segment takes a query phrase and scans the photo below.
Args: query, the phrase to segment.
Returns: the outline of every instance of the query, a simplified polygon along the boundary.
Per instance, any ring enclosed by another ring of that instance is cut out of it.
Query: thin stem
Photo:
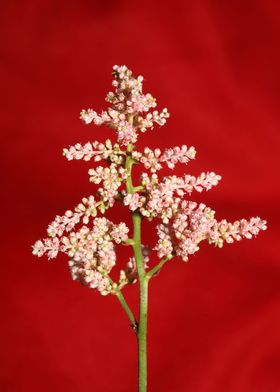
[[[141,249],[141,215],[135,211],[132,215],[133,220],[134,234],[134,245],[133,245],[135,260],[137,268],[138,274],[140,293],[139,315],[138,334],[137,333],[138,341],[138,392],[146,392],[147,388],[147,323],[148,301],[148,280],[145,273],[143,257]]]
[[[120,289],[118,287],[116,288],[115,289],[116,295],[123,308],[129,319],[131,323],[131,326],[136,333],[137,333],[137,323],[132,312],[125,299]]]
[[[131,242],[134,252],[135,261],[137,269],[138,275],[140,293],[139,304],[139,322],[137,328],[138,350],[138,392],[147,392],[147,323],[148,301],[148,280],[146,276],[143,257],[141,247],[141,215],[137,212],[132,212],[133,230],[133,242]],[[130,144],[127,147],[127,156],[125,166],[128,175],[127,177],[126,184],[127,192],[131,194],[135,192],[138,187],[133,188],[132,175],[132,167],[135,162],[131,157],[131,153],[134,145]],[[133,116],[131,116],[128,121],[133,125]]]
[[[128,240],[127,238],[126,242],[125,240],[123,244],[128,246],[129,245],[133,246],[134,244],[134,240],[129,238]]]
[[[140,186],[133,187],[133,192],[138,192],[144,190],[144,188],[141,184]]]
[[[150,270],[148,271],[146,275],[148,279],[150,279],[159,272],[166,262],[172,259],[173,257],[174,256],[169,256],[164,258],[154,267]]]
[[[147,388],[147,325],[148,303],[148,279],[144,278],[140,282],[140,304],[139,315],[138,338],[138,392],[146,392]]]
[[[117,297],[120,303],[128,317],[131,323],[131,327],[135,330],[133,331],[137,331],[137,321],[136,321],[134,316],[122,293],[120,288],[118,287],[117,283],[112,280],[108,274],[105,274],[100,271],[102,275],[107,277],[113,287],[114,293]]]
[[[134,161],[129,155],[126,159],[125,168],[127,171],[127,177],[126,182],[127,192],[129,193],[133,193],[132,175],[132,167],[134,163]]]

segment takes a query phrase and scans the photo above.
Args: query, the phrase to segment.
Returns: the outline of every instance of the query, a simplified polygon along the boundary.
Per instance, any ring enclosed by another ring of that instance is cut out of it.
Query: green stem
[[[150,279],[160,271],[164,264],[168,261],[173,258],[172,254],[171,256],[166,257],[161,260],[157,265],[147,272],[146,277],[147,275],[148,280]]]
[[[131,323],[131,326],[136,333],[137,331],[137,323],[132,312],[127,303],[120,289],[118,288],[119,287],[115,288],[116,295],[129,319]]]
[[[132,212],[133,228],[133,242],[131,242],[134,252],[135,261],[137,269],[138,275],[140,293],[139,304],[139,322],[137,328],[138,350],[138,392],[147,392],[147,323],[148,301],[148,279],[145,272],[144,263],[141,247],[141,215],[137,212]],[[132,167],[135,162],[131,157],[131,153],[134,145],[130,144],[127,147],[127,156],[125,166],[128,175],[126,183],[127,192],[131,194],[135,192],[138,187],[133,188],[132,175]],[[129,120],[133,125],[133,116]]]
[[[144,187],[140,185],[140,186],[133,187],[133,192],[138,192],[144,190]]]
[[[138,338],[138,392],[147,392],[147,324],[148,302],[148,279],[144,278],[140,283],[140,304],[139,315]]]
[[[104,276],[106,276],[109,280],[114,290],[114,294],[116,295],[120,303],[128,317],[131,323],[131,326],[136,333],[137,331],[137,325],[138,325],[132,312],[123,295],[120,288],[118,287],[117,283],[116,283],[112,280],[108,274],[102,273],[102,270],[98,271]]]
[[[146,392],[147,388],[147,323],[148,301],[148,280],[146,276],[141,248],[141,214],[134,212],[132,215],[134,231],[134,245],[133,245],[135,260],[137,268],[138,274],[140,293],[139,315],[138,334],[137,332],[138,342],[138,392]]]

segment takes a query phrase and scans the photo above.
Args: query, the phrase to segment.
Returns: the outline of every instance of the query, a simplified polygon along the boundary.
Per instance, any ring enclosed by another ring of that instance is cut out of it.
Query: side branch
[[[137,334],[138,326],[138,324],[132,312],[123,295],[121,291],[117,286],[115,289],[115,291],[116,295],[121,305],[129,319],[130,320],[131,326],[136,334]]]
[[[159,272],[167,261],[171,260],[174,256],[169,256],[164,258],[158,263],[158,264],[146,273],[147,280],[148,279],[150,279],[158,273],[160,273]]]

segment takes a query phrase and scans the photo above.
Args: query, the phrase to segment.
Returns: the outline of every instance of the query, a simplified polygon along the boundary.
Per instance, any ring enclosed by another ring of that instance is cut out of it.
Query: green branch
[[[138,325],[133,314],[124,297],[119,287],[115,287],[115,294],[117,297],[129,319],[131,324],[131,326],[135,332],[136,334]]]
[[[148,280],[150,279],[158,273],[160,273],[159,272],[167,261],[171,260],[174,256],[171,255],[164,258],[154,267],[146,273],[147,278]]]

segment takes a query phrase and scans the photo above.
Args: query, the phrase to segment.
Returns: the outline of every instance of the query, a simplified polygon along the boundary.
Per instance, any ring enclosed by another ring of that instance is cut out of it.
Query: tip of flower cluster
[[[119,143],[126,146],[131,143],[136,143],[139,132],[146,132],[148,128],[153,129],[155,123],[162,127],[170,116],[166,107],[160,112],[156,110],[149,111],[157,106],[157,100],[149,93],[145,94],[142,92],[143,86],[143,76],[133,76],[132,72],[126,65],[113,65],[113,79],[112,84],[115,91],[110,91],[106,96],[106,100],[112,106],[98,115],[93,109],[82,110],[80,114],[81,120],[86,124],[92,123],[96,125],[101,125],[103,124],[116,131]],[[131,117],[133,120],[131,123]]]

